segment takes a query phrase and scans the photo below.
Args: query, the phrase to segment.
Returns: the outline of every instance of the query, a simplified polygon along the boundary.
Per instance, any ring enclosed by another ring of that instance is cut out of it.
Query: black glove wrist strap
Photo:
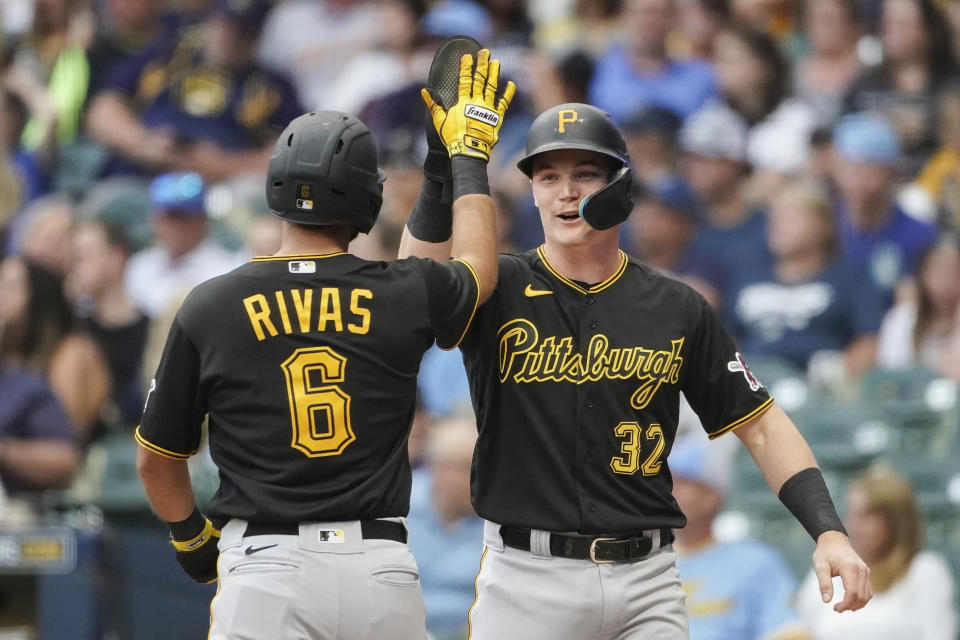
[[[185,520],[174,522],[165,522],[170,531],[172,539],[180,541],[191,540],[202,533],[206,525],[207,520],[196,505],[193,511]]]
[[[453,155],[451,159],[451,163],[453,182],[453,197],[454,201],[460,197],[466,195],[475,194],[490,195],[487,173],[487,163],[479,158],[463,155]]]
[[[413,237],[426,242],[441,243],[449,239],[452,232],[452,207],[442,203],[443,184],[430,178],[425,172],[425,176],[416,201],[406,224],[408,230]]]
[[[822,474],[818,468],[810,467],[791,476],[782,486],[778,494],[779,498],[811,536],[816,541],[822,533],[829,531],[838,531],[847,534],[831,498]]]

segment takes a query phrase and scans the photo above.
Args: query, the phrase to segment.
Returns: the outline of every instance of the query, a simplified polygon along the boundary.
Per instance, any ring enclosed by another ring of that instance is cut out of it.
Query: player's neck
[[[562,275],[570,279],[591,284],[602,282],[614,274],[620,266],[621,259],[617,246],[618,235],[612,232],[601,242],[597,242],[576,246],[561,245],[552,243],[548,240],[544,243],[544,251],[551,266]]]
[[[310,227],[283,222],[281,244],[275,255],[320,255],[346,251],[350,240],[351,232],[349,228],[339,226],[319,227]]]

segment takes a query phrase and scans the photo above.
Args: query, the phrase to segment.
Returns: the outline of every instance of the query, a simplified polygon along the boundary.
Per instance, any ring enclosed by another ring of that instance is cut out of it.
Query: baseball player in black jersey
[[[461,344],[479,428],[472,478],[472,502],[487,523],[476,598],[468,617],[472,639],[687,639],[685,604],[675,566],[671,530],[686,523],[673,497],[668,458],[677,428],[680,392],[686,396],[712,439],[733,431],[746,445],[770,485],[817,541],[813,561],[826,602],[832,598],[831,576],[841,575],[846,593],[836,610],[860,609],[871,596],[868,568],[850,547],[812,453],[797,430],[750,371],[711,307],[689,287],[658,273],[618,250],[618,227],[631,211],[631,178],[625,141],[607,114],[587,104],[564,104],[545,111],[532,124],[519,168],[529,177],[546,239],[535,251],[499,256],[499,287],[482,307]],[[443,257],[448,245],[418,237],[416,226],[408,226],[402,248],[408,254]]]
[[[267,175],[267,199],[273,213],[283,220],[282,246],[276,255],[258,259],[193,289],[176,316],[137,431],[138,469],[154,509],[169,526],[178,562],[198,582],[220,581],[211,608],[211,639],[322,639],[355,640],[425,638],[424,609],[415,562],[405,542],[411,480],[406,443],[414,411],[416,378],[422,355],[435,340],[443,348],[454,348],[468,329],[478,304],[488,298],[497,282],[493,205],[486,191],[486,161],[514,89],[511,83],[497,102],[495,88],[500,65],[485,50],[461,60],[459,101],[447,110],[440,108],[441,136],[452,157],[453,226],[454,260],[442,263],[414,258],[391,263],[365,261],[346,252],[350,239],[371,229],[382,203],[382,178],[371,133],[356,117],[332,111],[309,113],[292,121],[276,144]],[[210,455],[219,468],[221,483],[205,517],[197,508],[185,460],[199,449],[203,417],[208,416]],[[463,114],[479,110],[487,114],[483,122],[468,122]]]

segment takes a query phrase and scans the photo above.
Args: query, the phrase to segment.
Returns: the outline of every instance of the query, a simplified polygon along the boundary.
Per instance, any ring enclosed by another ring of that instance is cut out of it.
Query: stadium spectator
[[[704,62],[675,60],[668,55],[667,38],[677,25],[676,0],[625,0],[622,16],[625,38],[624,44],[613,44],[597,62],[596,71],[590,90],[590,102],[606,111],[619,123],[646,105],[666,107],[684,119],[702,106],[705,101],[716,93],[716,80],[710,66]]]
[[[138,422],[143,407],[145,384],[140,374],[142,357],[150,321],[127,295],[124,288],[125,269],[130,252],[130,244],[123,230],[117,226],[99,219],[91,219],[79,223],[73,237],[72,262],[67,279],[67,288],[79,311],[80,325],[98,345],[106,360],[111,376],[112,415],[105,417],[105,426],[117,429],[132,429]]]
[[[89,85],[90,67],[85,53],[93,37],[93,22],[88,0],[41,0],[35,2],[32,26],[26,37],[17,47],[12,60],[13,67],[23,71],[42,87],[46,98],[52,104],[56,118],[55,128],[50,126],[51,122],[40,114],[27,122],[22,141],[27,149],[40,152],[47,161],[52,162],[56,146],[73,140],[77,135]]]
[[[70,199],[59,195],[50,195],[36,200],[27,207],[14,225],[12,242],[18,252],[51,269],[61,276],[65,275],[69,261],[71,237],[74,225],[74,204]]]
[[[833,165],[833,172],[839,195],[837,206],[841,248],[848,257],[868,271],[874,283],[890,294],[904,278],[913,275],[919,254],[936,240],[936,229],[907,215],[894,200],[897,175],[896,164],[901,156],[901,149],[895,130],[880,116],[869,114],[850,114],[839,121],[833,131],[833,144],[837,160]]]
[[[71,308],[63,292],[62,278],[52,271],[26,258],[9,257],[0,262],[0,336],[0,357],[10,366],[25,369],[45,378],[75,427],[75,440],[83,444],[103,411],[110,391],[109,374],[102,355],[94,342],[87,336],[75,330]]]
[[[731,301],[732,331],[745,355],[776,355],[790,361],[801,370],[806,370],[814,355],[821,351],[842,352],[843,371],[849,375],[861,374],[875,364],[877,335],[885,307],[883,294],[870,284],[865,274],[836,252],[836,223],[829,198],[816,187],[797,183],[775,197],[768,215],[767,241],[773,260],[768,269],[745,273]]]
[[[0,486],[5,494],[15,494],[24,491],[33,491],[66,486],[79,465],[79,456],[74,444],[74,427],[44,379],[33,374],[13,369],[0,357],[0,416]]]
[[[371,99],[381,96],[426,76],[429,59],[422,55],[419,47],[422,37],[420,21],[426,10],[425,0],[385,0],[376,4],[377,20],[381,27],[378,31],[378,40],[371,49],[352,56],[326,89],[325,101],[329,108],[357,114]]]
[[[852,481],[846,492],[847,511],[845,522],[852,545],[870,567],[874,597],[863,609],[839,616],[823,605],[816,578],[811,572],[803,582],[797,594],[797,607],[802,619],[809,625],[813,640],[956,640],[958,632],[957,617],[953,601],[954,583],[945,560],[935,552],[925,551],[922,516],[910,482],[892,471],[878,467]],[[834,598],[842,597],[844,591],[834,579]]]
[[[743,121],[730,110],[717,103],[701,110],[687,121],[680,133],[681,172],[696,194],[702,206],[703,219],[701,229],[695,241],[693,250],[696,255],[710,258],[720,265],[713,278],[724,304],[729,304],[730,288],[737,282],[739,271],[756,272],[764,269],[770,260],[765,238],[765,215],[747,200],[747,191],[750,169],[747,159],[747,131]]]
[[[374,3],[358,0],[292,0],[278,5],[266,19],[259,47],[259,58],[264,64],[288,73],[295,83],[302,102],[309,109],[335,109],[332,102],[337,96],[331,94],[329,88],[339,73],[358,55],[373,47],[382,26],[377,23],[378,15]]]
[[[880,331],[878,347],[878,365],[887,368],[903,368],[915,366],[922,366],[936,370],[939,366],[940,358],[960,321],[960,242],[955,233],[946,233],[923,253],[918,261],[916,279],[916,297],[899,303],[886,314]]]
[[[255,46],[262,22],[271,6],[266,0],[252,0],[244,3],[216,0],[203,23],[194,29],[182,32],[180,38],[161,38],[141,54],[118,65],[92,101],[86,119],[88,134],[120,158],[107,169],[108,173],[149,174],[173,170],[197,172],[212,182],[244,171],[264,172],[277,134],[294,117],[302,112],[293,86],[283,76],[254,62]]]
[[[215,243],[208,235],[208,223],[205,205],[205,190],[203,181],[196,173],[169,173],[154,178],[149,187],[152,210],[150,222],[155,246],[142,250],[130,258],[125,277],[127,295],[152,319],[161,316],[177,301],[197,284],[239,266],[241,259]]]
[[[416,559],[427,612],[427,629],[436,640],[452,640],[466,637],[467,613],[475,597],[474,582],[478,571],[477,556],[483,545],[483,521],[474,512],[470,498],[470,469],[477,432],[472,416],[454,418],[435,424],[427,440],[426,466],[415,471],[408,519],[409,543]]]
[[[0,203],[0,220],[6,219],[46,191],[48,187],[48,169],[37,154],[23,147],[20,142],[27,122],[32,118],[38,121],[46,121],[51,130],[55,120],[54,110],[41,86],[35,84],[29,76],[15,71],[4,71],[0,63],[0,161],[6,176],[0,189],[2,196]]]
[[[936,101],[936,107],[939,147],[917,176],[916,184],[922,187],[930,201],[941,226],[952,229],[960,229],[960,82],[953,82],[941,90]]]
[[[790,569],[775,549],[757,541],[719,542],[713,535],[713,525],[730,491],[732,470],[730,465],[736,443],[723,439],[709,443],[701,430],[676,441],[668,460],[673,480],[673,494],[687,521],[685,528],[675,530],[678,571],[685,594],[690,623],[690,640],[804,640],[807,636],[789,602],[797,585]]]
[[[737,114],[747,126],[747,159],[754,170],[748,196],[755,202],[763,203],[785,183],[784,175],[798,172],[804,165],[809,153],[809,139],[814,127],[814,114],[808,106],[790,95],[790,71],[788,63],[771,37],[744,24],[734,24],[720,34],[716,41],[716,66],[721,102]]]
[[[957,64],[952,54],[948,21],[932,0],[883,0],[879,34],[883,47],[883,62],[878,66],[867,69],[854,81],[845,98],[843,109],[845,113],[871,111],[879,112],[893,125],[899,136],[903,152],[897,163],[905,176],[914,177],[936,148],[936,135],[934,113],[934,98],[938,90],[957,75]]]
[[[679,46],[671,46],[671,50],[680,55],[695,59],[710,61],[714,59],[716,38],[729,23],[731,16],[730,0],[689,0],[679,4],[678,36],[683,40]]]
[[[668,177],[676,173],[679,152],[678,141],[679,132],[683,123],[679,116],[668,110],[660,107],[646,107],[628,118],[621,127],[625,138],[636,178],[644,182],[650,182]]]
[[[862,71],[863,66],[857,51],[857,45],[863,32],[863,17],[859,0],[809,0],[804,3],[804,23],[810,50],[795,63],[794,78],[794,90],[797,96],[812,109],[818,126],[831,126],[840,114],[843,98],[852,82]]]
[[[547,52],[561,51],[577,48],[585,50],[593,57],[599,57],[607,50],[611,42],[620,38],[620,10],[621,0],[575,0],[571,11],[562,15],[552,15],[537,25],[533,35],[533,42],[536,49]]]
[[[668,176],[647,182],[637,200],[628,222],[629,228],[631,254],[648,264],[677,278],[692,286],[714,305],[719,303],[718,293],[712,279],[716,268],[709,256],[693,252],[692,246],[699,227],[700,207],[692,191],[683,180],[675,176]]]
[[[90,94],[94,94],[101,88],[117,64],[142,52],[158,37],[175,37],[172,21],[165,18],[161,12],[161,4],[159,0],[105,0],[100,3],[101,12],[95,37],[87,53],[90,69]]]

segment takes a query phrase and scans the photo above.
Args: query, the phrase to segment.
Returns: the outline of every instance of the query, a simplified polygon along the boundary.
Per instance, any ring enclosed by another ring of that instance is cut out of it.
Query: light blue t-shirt
[[[742,541],[733,543],[715,544],[685,553],[678,553],[677,567],[685,594],[690,620],[690,640],[771,640],[801,627],[790,601],[796,589],[795,578],[784,561],[772,548],[756,541]]]
[[[639,73],[631,63],[627,50],[622,46],[613,46],[597,61],[594,76],[589,89],[589,101],[610,114],[615,121],[622,122],[644,107],[655,106],[666,108],[685,119],[717,93],[715,73],[710,65],[694,61],[670,61],[658,73]]]
[[[410,510],[407,519],[410,546],[418,565],[427,614],[427,629],[432,633],[442,636],[466,629],[468,611],[475,599],[475,583],[483,550],[483,520],[475,516],[462,519],[451,529],[444,528],[435,516],[430,499],[430,475],[428,469],[420,468],[413,472]]]

